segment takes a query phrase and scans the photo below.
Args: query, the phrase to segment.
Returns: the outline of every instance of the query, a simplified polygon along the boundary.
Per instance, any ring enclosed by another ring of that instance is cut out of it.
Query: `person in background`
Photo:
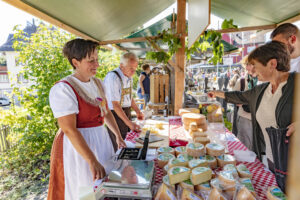
[[[234,74],[232,78],[230,79],[229,83],[229,87],[232,88],[234,87],[237,81],[241,76],[239,71],[240,70],[237,69],[233,70],[233,74]]]
[[[150,99],[150,79],[149,75],[151,71],[150,69],[150,65],[149,64],[146,64],[142,65],[143,72],[141,72],[139,79],[139,88],[137,92],[137,94],[140,99],[144,99],[145,103],[145,107],[146,106]],[[140,108],[141,109],[143,109],[143,105],[141,103]]]
[[[111,129],[116,138],[118,148],[126,147],[119,130],[113,115],[107,107],[106,95],[102,81],[94,77],[99,67],[98,58],[98,43],[93,41],[81,39],[75,39],[66,43],[63,49],[63,54],[67,58],[74,69],[74,73],[57,82],[50,90],[49,98],[50,106],[60,128],[54,140],[51,153],[50,170],[50,176],[48,194],[48,200],[67,199],[79,199],[78,192],[80,187],[88,186],[93,187],[94,181],[102,178],[109,172],[105,165],[107,161],[111,160],[114,155],[114,149],[108,133],[104,123]]]
[[[284,23],[279,26],[275,29],[273,31],[270,36],[272,40],[281,42],[285,43],[288,47],[289,52],[291,57],[291,65],[290,72],[300,72],[300,32],[298,28],[294,25],[290,23]]]
[[[285,179],[287,172],[286,162],[283,170],[278,163],[283,163],[283,160],[273,160],[278,158],[283,159],[287,162],[288,158],[287,152],[277,151],[278,145],[271,146],[270,137],[275,132],[269,132],[274,126],[276,129],[275,135],[279,134],[288,137],[294,132],[294,123],[292,123],[293,100],[294,92],[295,73],[289,73],[290,67],[290,56],[286,45],[277,41],[272,41],[257,48],[251,52],[248,58],[248,63],[252,65],[255,73],[260,81],[264,81],[264,83],[256,86],[250,90],[225,92],[221,91],[212,91],[207,94],[211,97],[219,97],[224,99],[228,102],[238,104],[249,105],[252,120],[253,138],[253,150],[261,161],[262,159],[264,163],[275,174],[278,185],[284,192],[285,186]],[[273,152],[277,152],[274,156]],[[278,174],[280,170],[280,175]]]
[[[122,138],[125,139],[127,134],[130,130],[140,132],[140,126],[135,123],[131,121],[131,108],[135,111],[138,119],[143,119],[143,114],[138,107],[132,97],[132,78],[135,73],[138,66],[138,59],[136,55],[130,52],[122,55],[120,61],[120,67],[108,73],[105,78],[104,81],[107,93],[108,107],[111,111],[115,118],[121,133]],[[112,130],[108,129],[109,134],[111,138],[115,152],[118,148],[115,136]]]

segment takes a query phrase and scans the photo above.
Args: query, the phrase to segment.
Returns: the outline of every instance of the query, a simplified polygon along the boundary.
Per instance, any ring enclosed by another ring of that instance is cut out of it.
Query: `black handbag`
[[[288,165],[288,161],[289,141],[288,143],[289,137],[286,136],[287,128],[280,128],[268,127],[270,128],[266,128],[266,130],[269,136],[272,151],[274,164],[274,171],[276,179],[278,186],[283,190],[281,191],[285,192],[285,187],[286,179],[288,172],[287,173]]]

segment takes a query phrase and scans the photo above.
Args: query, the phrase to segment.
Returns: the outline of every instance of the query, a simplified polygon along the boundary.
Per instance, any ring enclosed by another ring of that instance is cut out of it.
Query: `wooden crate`
[[[153,103],[164,103],[165,101],[166,96],[168,96],[169,90],[169,75],[157,74],[150,76],[150,101]]]

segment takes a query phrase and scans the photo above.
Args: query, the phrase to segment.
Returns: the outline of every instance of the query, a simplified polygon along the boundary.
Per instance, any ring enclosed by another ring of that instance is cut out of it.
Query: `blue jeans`
[[[150,99],[150,94],[146,94],[142,95],[141,93],[137,93],[137,94],[139,98],[140,99],[144,99],[145,103],[145,107],[146,106]],[[140,109],[142,110],[143,109],[143,105],[141,103],[140,105]]]

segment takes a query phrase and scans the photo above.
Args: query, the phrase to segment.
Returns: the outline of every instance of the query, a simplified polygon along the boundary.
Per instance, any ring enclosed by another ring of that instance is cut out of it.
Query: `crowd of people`
[[[138,118],[143,119],[143,114],[132,97],[132,78],[138,66],[138,57],[132,53],[125,53],[120,60],[120,67],[107,74],[103,82],[95,77],[99,65],[98,60],[98,43],[89,40],[75,39],[66,43],[62,52],[74,69],[74,73],[57,82],[51,89],[49,97],[50,106],[57,121],[60,129],[56,136],[52,147],[48,199],[78,199],[77,191],[80,186],[93,185],[94,180],[103,178],[106,174],[105,163],[112,158],[118,148],[126,147],[124,140],[129,130],[139,131],[140,127],[131,120],[131,108],[135,111]],[[296,128],[292,119],[295,72],[300,72],[300,32],[296,26],[288,23],[279,26],[271,34],[272,41],[255,49],[242,62],[244,69],[231,71],[227,70],[219,74],[215,72],[209,74],[201,73],[197,75],[204,80],[204,90],[208,92],[208,96],[223,98],[227,102],[236,103],[237,115],[235,122],[237,137],[251,150],[255,152],[258,156],[275,174],[279,186],[284,190],[287,171],[288,152],[277,150],[276,143],[282,143],[283,148],[288,148],[288,140]],[[150,90],[150,65],[142,65],[143,71],[140,76],[138,94],[145,102],[149,102]],[[208,87],[209,80],[213,80],[218,88]],[[194,75],[187,74],[188,81]],[[277,136],[274,140],[274,135],[281,136],[281,141]]]

